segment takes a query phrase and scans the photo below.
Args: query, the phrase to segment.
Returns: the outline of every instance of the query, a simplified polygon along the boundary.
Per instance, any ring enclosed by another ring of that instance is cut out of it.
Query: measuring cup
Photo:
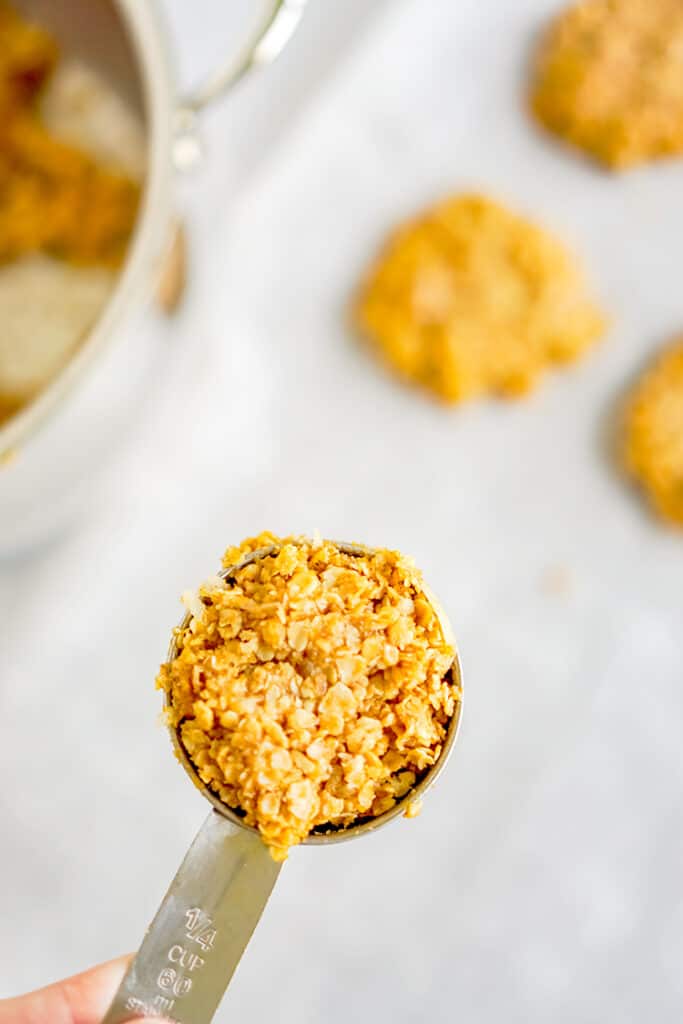
[[[202,781],[184,748],[177,727],[169,726],[176,754],[195,786],[202,792],[213,808],[191,846],[121,984],[103,1024],[122,1024],[138,1017],[164,1017],[178,1024],[209,1024],[251,936],[283,865],[274,861],[255,828],[245,824],[238,812],[224,804]],[[304,841],[310,845],[326,845],[371,833],[406,811],[408,805],[422,796],[442,770],[453,748],[461,717],[461,701],[457,702],[439,758],[400,801],[383,814],[347,827],[318,826]],[[224,579],[251,562],[276,554],[279,548],[276,544],[254,551],[218,575]],[[450,626],[433,594],[422,588],[439,619],[446,641],[453,643]],[[365,547],[344,543],[335,543],[341,552],[358,557],[372,553]],[[453,682],[460,690],[461,676],[457,652],[449,671]],[[174,660],[178,652],[175,637],[169,648],[168,661]],[[193,616],[188,612],[179,626],[184,631]]]

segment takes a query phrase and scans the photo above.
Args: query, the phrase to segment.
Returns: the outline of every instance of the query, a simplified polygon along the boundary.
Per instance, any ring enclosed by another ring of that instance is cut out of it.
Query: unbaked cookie
[[[665,519],[683,527],[683,335],[666,349],[644,373],[634,388],[627,404],[625,420],[623,457],[628,471],[643,488],[656,511]]]
[[[159,672],[158,684],[168,695],[167,722],[178,731],[184,749],[201,779],[226,806],[243,811],[245,824],[256,826],[276,861],[285,859],[289,848],[320,826],[349,827],[369,817],[378,817],[402,801],[440,758],[462,692],[452,669],[456,650],[413,562],[393,551],[357,549],[353,552],[318,538],[278,538],[268,532],[227,550],[223,560],[230,581],[215,578],[184,598],[192,617],[175,634],[175,653]],[[259,554],[244,566],[244,556]],[[410,801],[408,817],[418,811]]]
[[[484,394],[515,396],[531,390],[548,365],[573,361],[603,333],[606,319],[588,295],[583,276],[572,256],[555,237],[485,196],[465,194],[443,202],[395,231],[363,285],[354,311],[360,330],[387,364],[402,377],[432,392],[449,403]]]
[[[615,170],[683,151],[683,2],[679,0],[584,0],[560,14],[544,38],[538,54],[531,96],[532,112],[545,127]]]

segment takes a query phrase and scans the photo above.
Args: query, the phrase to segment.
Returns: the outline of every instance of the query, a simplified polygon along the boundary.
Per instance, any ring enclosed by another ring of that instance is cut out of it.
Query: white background
[[[184,310],[167,329],[167,355],[134,436],[93,488],[80,522],[60,541],[0,568],[2,623],[0,834],[0,996],[13,994],[135,947],[207,808],[176,765],[159,722],[153,679],[180,610],[178,594],[216,568],[224,546],[266,527],[400,547],[415,556],[449,612],[462,652],[466,695],[463,731],[452,764],[417,821],[400,823],[361,843],[295,851],[219,1013],[218,1021],[358,1021],[576,1022],[681,1019],[683,626],[681,537],[653,523],[609,461],[616,401],[646,355],[681,327],[681,164],[675,162],[612,179],[542,138],[524,117],[523,88],[529,46],[556,0],[403,0],[391,3],[316,1],[283,61],[206,120],[207,165],[178,191],[191,231],[193,280]],[[480,403],[447,412],[387,378],[352,340],[343,317],[357,277],[391,223],[451,189],[483,187],[553,227],[581,254],[614,326],[601,347],[520,404]],[[169,3],[186,79],[216,57],[233,24],[225,3]],[[547,580],[561,570],[568,583],[559,593]]]

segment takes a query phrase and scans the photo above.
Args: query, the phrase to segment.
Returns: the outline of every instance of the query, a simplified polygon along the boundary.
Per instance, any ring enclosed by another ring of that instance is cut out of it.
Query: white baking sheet
[[[213,176],[202,200],[212,208],[197,227],[202,271],[173,350],[137,448],[112,470],[91,526],[16,578],[19,604],[12,608],[9,670],[1,704],[5,761],[17,784],[0,788],[4,866],[1,989],[7,991],[135,945],[202,811],[154,723],[157,703],[150,684],[178,609],[174,596],[216,565],[222,546],[260,528],[309,532],[399,547],[417,557],[450,614],[462,652],[466,695],[463,734],[451,766],[419,819],[390,828],[362,844],[295,852],[217,1020],[315,1021],[593,1022],[680,1019],[683,910],[680,883],[683,689],[682,537],[657,526],[616,475],[607,456],[610,419],[621,389],[651,351],[682,327],[683,162],[673,162],[612,179],[537,134],[521,108],[526,61],[533,35],[556,4],[547,0],[410,0],[391,5],[311,100],[242,196],[232,200]],[[391,224],[433,199],[461,187],[484,188],[554,228],[581,254],[614,325],[603,345],[571,371],[555,374],[525,403],[477,403],[448,412],[385,376],[349,338],[343,312],[359,272]]]

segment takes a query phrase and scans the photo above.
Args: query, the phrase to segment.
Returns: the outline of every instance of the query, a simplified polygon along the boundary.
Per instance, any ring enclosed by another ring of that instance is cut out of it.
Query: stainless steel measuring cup
[[[255,828],[246,825],[237,812],[223,803],[201,779],[183,747],[177,728],[169,727],[176,754],[193,782],[213,807],[190,848],[122,982],[103,1024],[120,1024],[142,1016],[160,1016],[180,1024],[209,1024],[266,904],[282,866],[273,860]],[[304,840],[309,845],[325,845],[370,833],[405,812],[408,805],[421,797],[433,783],[451,754],[460,723],[462,702],[458,701],[438,760],[398,803],[381,815],[345,828],[317,828]],[[277,544],[256,550],[218,575],[225,579],[249,563],[278,552]],[[436,611],[447,641],[453,642],[450,626],[433,594],[425,587],[424,593]],[[339,550],[354,556],[368,555],[368,548],[337,542]],[[460,667],[457,652],[449,671],[454,683],[461,687]],[[169,647],[168,660],[172,660],[178,652],[175,639]],[[179,629],[186,629],[192,618],[191,612],[183,618]]]

